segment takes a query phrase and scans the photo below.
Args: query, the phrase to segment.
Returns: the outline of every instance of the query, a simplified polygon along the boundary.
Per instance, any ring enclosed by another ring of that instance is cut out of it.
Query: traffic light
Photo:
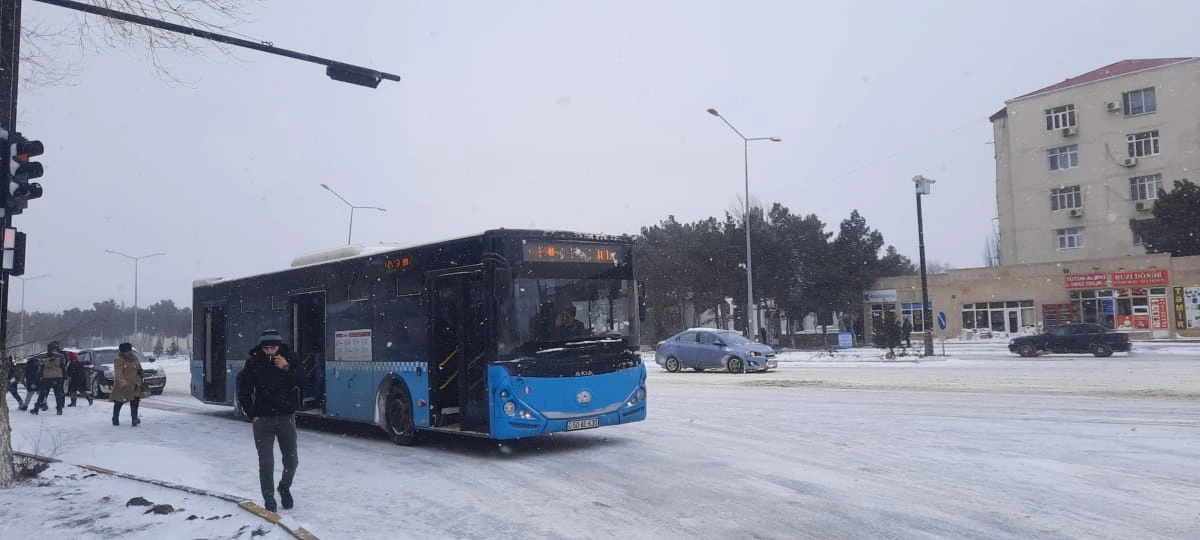
[[[3,229],[3,248],[2,257],[0,257],[0,266],[11,275],[16,276],[24,275],[25,263],[26,234],[12,227]]]
[[[30,158],[41,155],[45,149],[41,141],[25,139],[20,133],[13,133],[3,145],[4,161],[8,164],[7,170],[1,171],[6,177],[6,188],[2,191],[5,215],[19,215],[27,206],[28,200],[40,198],[44,192],[39,183],[30,181],[43,176],[43,167],[41,163],[30,161]]]

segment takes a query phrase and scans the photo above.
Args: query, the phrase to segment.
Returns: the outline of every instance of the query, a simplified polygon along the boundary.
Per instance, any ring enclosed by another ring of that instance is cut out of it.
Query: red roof
[[[1015,100],[1042,94],[1127,74],[1181,62],[1196,60],[1198,57],[1178,57],[1175,58],[1133,59],[1120,61],[1046,87],[1013,99]],[[1006,108],[988,117],[993,122],[1000,118],[1006,116]]]

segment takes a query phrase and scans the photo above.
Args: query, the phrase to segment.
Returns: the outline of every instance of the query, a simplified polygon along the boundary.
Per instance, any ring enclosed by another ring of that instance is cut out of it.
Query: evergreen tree
[[[1174,181],[1174,188],[1169,193],[1160,190],[1152,211],[1153,218],[1141,220],[1131,219],[1130,226],[1134,234],[1141,236],[1146,253],[1169,253],[1173,257],[1200,255],[1200,187],[1186,179]]]

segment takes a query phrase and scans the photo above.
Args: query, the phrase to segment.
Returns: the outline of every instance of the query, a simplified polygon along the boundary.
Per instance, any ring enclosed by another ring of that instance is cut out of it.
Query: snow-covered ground
[[[325,538],[1151,538],[1190,538],[1200,522],[1200,344],[1136,344],[1134,353],[1102,359],[1076,355],[1052,355],[1026,360],[1007,353],[1005,343],[947,343],[948,356],[885,362],[877,349],[834,353],[784,351],[779,369],[763,374],[667,373],[649,361],[650,417],[641,423],[509,443],[437,435],[412,448],[393,446],[373,428],[323,422],[302,422],[296,509],[282,512],[285,520]],[[14,444],[23,450],[257,500],[256,465],[248,425],[232,420],[226,408],[202,405],[187,395],[187,362],[183,359],[159,361],[169,372],[168,392],[145,401],[141,427],[110,426],[110,403],[72,408],[62,417],[13,412]],[[121,538],[249,538],[254,526],[282,538],[282,531],[230,504],[58,465],[42,476],[49,485],[0,490],[0,536],[20,539],[51,534],[89,538],[115,538],[119,529],[70,518],[79,515],[131,524]],[[159,516],[123,504],[134,495],[187,510]],[[189,515],[229,518],[185,521]]]

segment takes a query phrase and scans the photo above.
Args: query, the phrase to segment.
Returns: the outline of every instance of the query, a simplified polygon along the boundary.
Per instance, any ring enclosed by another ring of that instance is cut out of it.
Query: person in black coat
[[[301,366],[288,346],[284,344],[277,330],[267,329],[261,334],[259,345],[250,350],[245,366],[238,377],[237,394],[239,403],[253,424],[253,433],[258,456],[260,487],[266,509],[273,512],[277,510],[273,472],[275,440],[277,440],[282,454],[283,471],[278,489],[283,509],[292,509],[293,499],[290,490],[298,463],[297,441],[295,414],[301,403],[300,383],[303,376]]]
[[[79,360],[78,355],[72,352],[68,352],[69,362],[68,360],[67,371],[68,382],[67,395],[71,398],[68,407],[76,407],[77,396],[81,395],[86,399],[89,405],[92,405],[94,401],[87,387],[87,370]]]
[[[20,410],[25,410],[26,406],[20,395],[18,385],[21,378],[21,374],[17,373],[12,356],[8,355],[2,358],[3,365],[7,370],[8,375],[7,379],[8,391],[17,401]]]
[[[25,386],[27,390],[26,400],[23,406],[19,410],[25,410],[30,406],[38,407],[38,405],[35,398],[40,385],[40,365],[36,356],[26,360],[24,374]],[[49,408],[43,403],[41,406],[43,410]]]

